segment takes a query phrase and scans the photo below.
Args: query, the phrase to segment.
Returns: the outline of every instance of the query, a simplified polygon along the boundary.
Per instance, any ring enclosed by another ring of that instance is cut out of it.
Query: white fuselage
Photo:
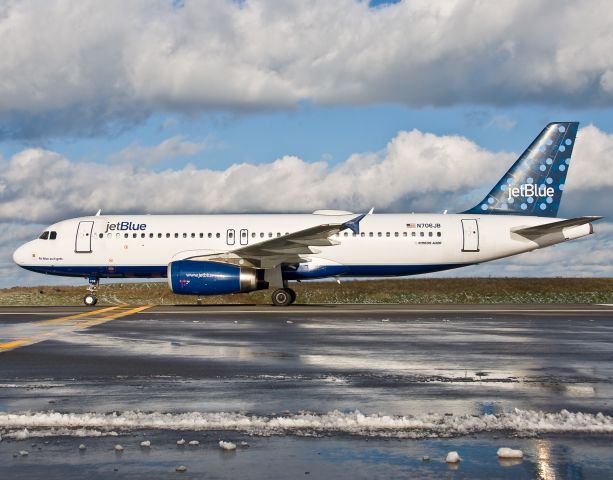
[[[46,231],[55,232],[55,239],[36,239],[21,246],[14,254],[14,261],[25,268],[46,274],[100,278],[107,277],[165,277],[169,262],[192,257],[223,254],[244,246],[251,245],[324,223],[344,222],[356,216],[347,214],[272,214],[266,215],[239,214],[235,215],[147,215],[95,216],[65,220],[50,226]],[[360,223],[360,234],[345,230],[331,238],[339,244],[315,248],[313,254],[303,255],[305,262],[283,270],[283,277],[290,280],[334,276],[387,276],[416,274],[449,269],[514,255],[592,233],[590,224],[566,228],[563,237],[539,242],[513,233],[512,229],[541,225],[558,219],[539,217],[506,215],[438,214],[378,214],[366,216]]]

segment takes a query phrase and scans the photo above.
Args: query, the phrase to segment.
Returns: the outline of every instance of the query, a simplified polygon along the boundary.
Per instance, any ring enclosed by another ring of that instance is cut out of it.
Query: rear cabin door
[[[75,247],[75,253],[92,253],[91,243],[92,245],[91,239],[94,222],[92,221],[80,221],[78,227],[76,236]]]
[[[462,219],[463,237],[463,245],[462,252],[479,252],[479,236],[478,221],[475,219]]]

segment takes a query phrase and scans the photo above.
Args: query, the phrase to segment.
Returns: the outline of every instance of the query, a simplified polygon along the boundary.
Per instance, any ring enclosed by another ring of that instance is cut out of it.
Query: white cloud
[[[137,163],[143,165],[149,165],[156,164],[171,159],[184,156],[192,156],[198,153],[207,147],[206,142],[191,142],[181,135],[177,135],[163,141],[157,145],[149,147],[134,143],[116,154],[110,156],[110,160],[114,162]]]
[[[293,108],[302,99],[324,104],[353,104],[397,102],[413,106],[463,104],[499,105],[532,102],[571,105],[612,105],[611,73],[613,69],[613,13],[607,0],[568,0],[485,2],[477,0],[450,0],[443,2],[412,0],[372,10],[366,1],[344,0],[303,2],[299,0],[234,2],[211,0],[190,1],[179,7],[169,0],[49,1],[28,0],[0,5],[0,41],[4,53],[0,59],[0,134],[14,137],[71,131],[90,133],[113,123],[137,122],[153,111],[193,112],[219,110],[247,111],[256,109]]]
[[[5,160],[0,160],[0,221],[44,221],[93,212],[100,208],[107,212],[152,212],[164,213],[183,212],[310,211],[322,208],[365,210],[373,206],[382,209],[406,208],[420,211],[438,207],[441,198],[448,201],[469,193],[486,179],[493,182],[512,161],[512,154],[488,152],[466,138],[455,136],[439,136],[414,130],[409,132],[401,132],[380,152],[354,154],[334,167],[323,161],[310,163],[294,156],[286,156],[265,164],[235,164],[224,170],[199,169],[190,164],[179,170],[155,171],[128,163],[106,165],[84,162],[73,162],[57,153],[40,149],[26,149]],[[117,157],[127,157],[124,150]]]

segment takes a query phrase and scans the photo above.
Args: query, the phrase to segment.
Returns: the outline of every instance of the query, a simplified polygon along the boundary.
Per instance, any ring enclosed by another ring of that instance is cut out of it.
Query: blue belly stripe
[[[457,264],[432,264],[410,265],[340,265],[318,266],[309,269],[302,265],[297,268],[289,266],[283,267],[283,277],[287,280],[301,280],[323,278],[335,276],[352,277],[386,277],[415,275],[453,269],[469,265],[468,263],[459,263]],[[124,265],[112,266],[24,266],[22,268],[39,273],[51,275],[74,277],[121,278],[165,278],[167,274],[167,265],[151,266],[128,266]]]

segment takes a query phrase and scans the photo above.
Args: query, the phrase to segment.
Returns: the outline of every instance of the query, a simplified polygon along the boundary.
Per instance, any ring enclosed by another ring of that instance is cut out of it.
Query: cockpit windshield
[[[39,239],[48,240],[55,240],[57,237],[57,232],[55,231],[44,231],[39,237]]]

